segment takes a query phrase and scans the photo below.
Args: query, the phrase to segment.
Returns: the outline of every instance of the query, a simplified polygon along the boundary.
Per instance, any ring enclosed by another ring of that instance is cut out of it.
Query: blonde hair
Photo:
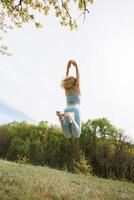
[[[74,87],[76,83],[76,78],[72,76],[70,76],[68,77],[63,80],[62,79],[61,86],[62,88],[66,90],[74,88]]]

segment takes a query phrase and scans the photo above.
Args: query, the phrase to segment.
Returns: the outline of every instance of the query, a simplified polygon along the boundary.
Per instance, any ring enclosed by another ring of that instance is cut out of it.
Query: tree
[[[6,33],[7,31],[15,26],[20,27],[25,23],[27,23],[31,21],[34,22],[35,26],[38,28],[42,27],[41,23],[36,20],[36,16],[39,12],[46,16],[53,10],[55,12],[55,16],[59,19],[59,23],[63,26],[66,26],[70,28],[70,30],[77,29],[77,20],[72,17],[72,13],[74,12],[73,7],[71,10],[71,6],[73,5],[77,6],[77,10],[79,10],[82,12],[81,15],[84,15],[84,20],[87,12],[88,14],[89,12],[88,8],[88,4],[92,4],[94,0],[0,0],[0,54],[5,55],[9,55],[7,46],[2,44],[2,37],[3,33]]]
[[[3,10],[1,10],[0,13],[0,54],[5,55],[11,55],[8,53],[8,49],[7,46],[3,45],[2,40],[3,36],[2,38],[3,34],[7,33],[8,30],[12,28],[11,26],[7,25],[8,24],[4,21],[7,20],[5,18],[5,14]]]
[[[70,27],[71,30],[75,28],[77,28],[77,24],[76,20],[72,17],[73,9],[70,8],[73,4],[78,7],[76,8],[81,11],[84,16],[89,12],[88,8],[87,8],[89,3],[93,3],[93,0],[45,0],[0,0],[0,7],[1,11],[6,15],[4,16],[8,16],[9,18],[13,23],[14,24],[20,27],[22,26],[22,24],[30,21],[34,21],[36,27],[40,27],[42,25],[38,22],[36,22],[36,13],[38,13],[34,11],[37,11],[41,13],[46,16],[48,15],[50,11],[54,10],[56,18],[57,17],[58,18],[61,25]]]

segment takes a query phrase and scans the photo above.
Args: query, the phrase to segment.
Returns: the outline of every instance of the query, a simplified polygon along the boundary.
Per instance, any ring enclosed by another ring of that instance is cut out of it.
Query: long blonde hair
[[[72,76],[68,76],[70,77],[66,77],[66,78],[62,80],[61,85],[62,88],[66,90],[68,90],[74,88],[74,87],[76,83],[76,78]]]

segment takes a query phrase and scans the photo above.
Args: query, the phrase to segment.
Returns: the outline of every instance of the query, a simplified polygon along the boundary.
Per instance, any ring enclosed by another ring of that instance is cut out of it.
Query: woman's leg
[[[72,129],[70,131],[72,135],[76,138],[79,138],[81,133],[81,122],[79,112],[75,112],[74,115],[74,116],[73,118],[69,112],[64,115],[66,116],[64,116],[68,123],[69,121],[70,125],[70,129]]]
[[[65,119],[64,119],[60,121],[63,132],[64,136],[67,138],[71,138],[72,137],[71,130],[71,124]]]
[[[66,119],[65,118],[65,114],[59,111],[57,111],[56,114],[59,118],[59,119],[63,133],[66,138],[71,138],[72,137],[71,130],[71,123]]]
[[[81,133],[81,126],[79,126],[75,120],[73,120],[71,126],[71,131],[72,135],[76,138],[79,138]]]

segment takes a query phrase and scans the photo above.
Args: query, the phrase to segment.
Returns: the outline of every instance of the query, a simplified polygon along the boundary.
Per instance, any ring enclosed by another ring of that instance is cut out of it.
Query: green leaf
[[[93,2],[93,0],[88,0],[90,3],[91,5]]]
[[[79,0],[78,7],[81,11],[82,10],[84,9],[84,5],[82,0]]]
[[[35,27],[38,28],[42,28],[42,24],[38,22],[35,22]]]

